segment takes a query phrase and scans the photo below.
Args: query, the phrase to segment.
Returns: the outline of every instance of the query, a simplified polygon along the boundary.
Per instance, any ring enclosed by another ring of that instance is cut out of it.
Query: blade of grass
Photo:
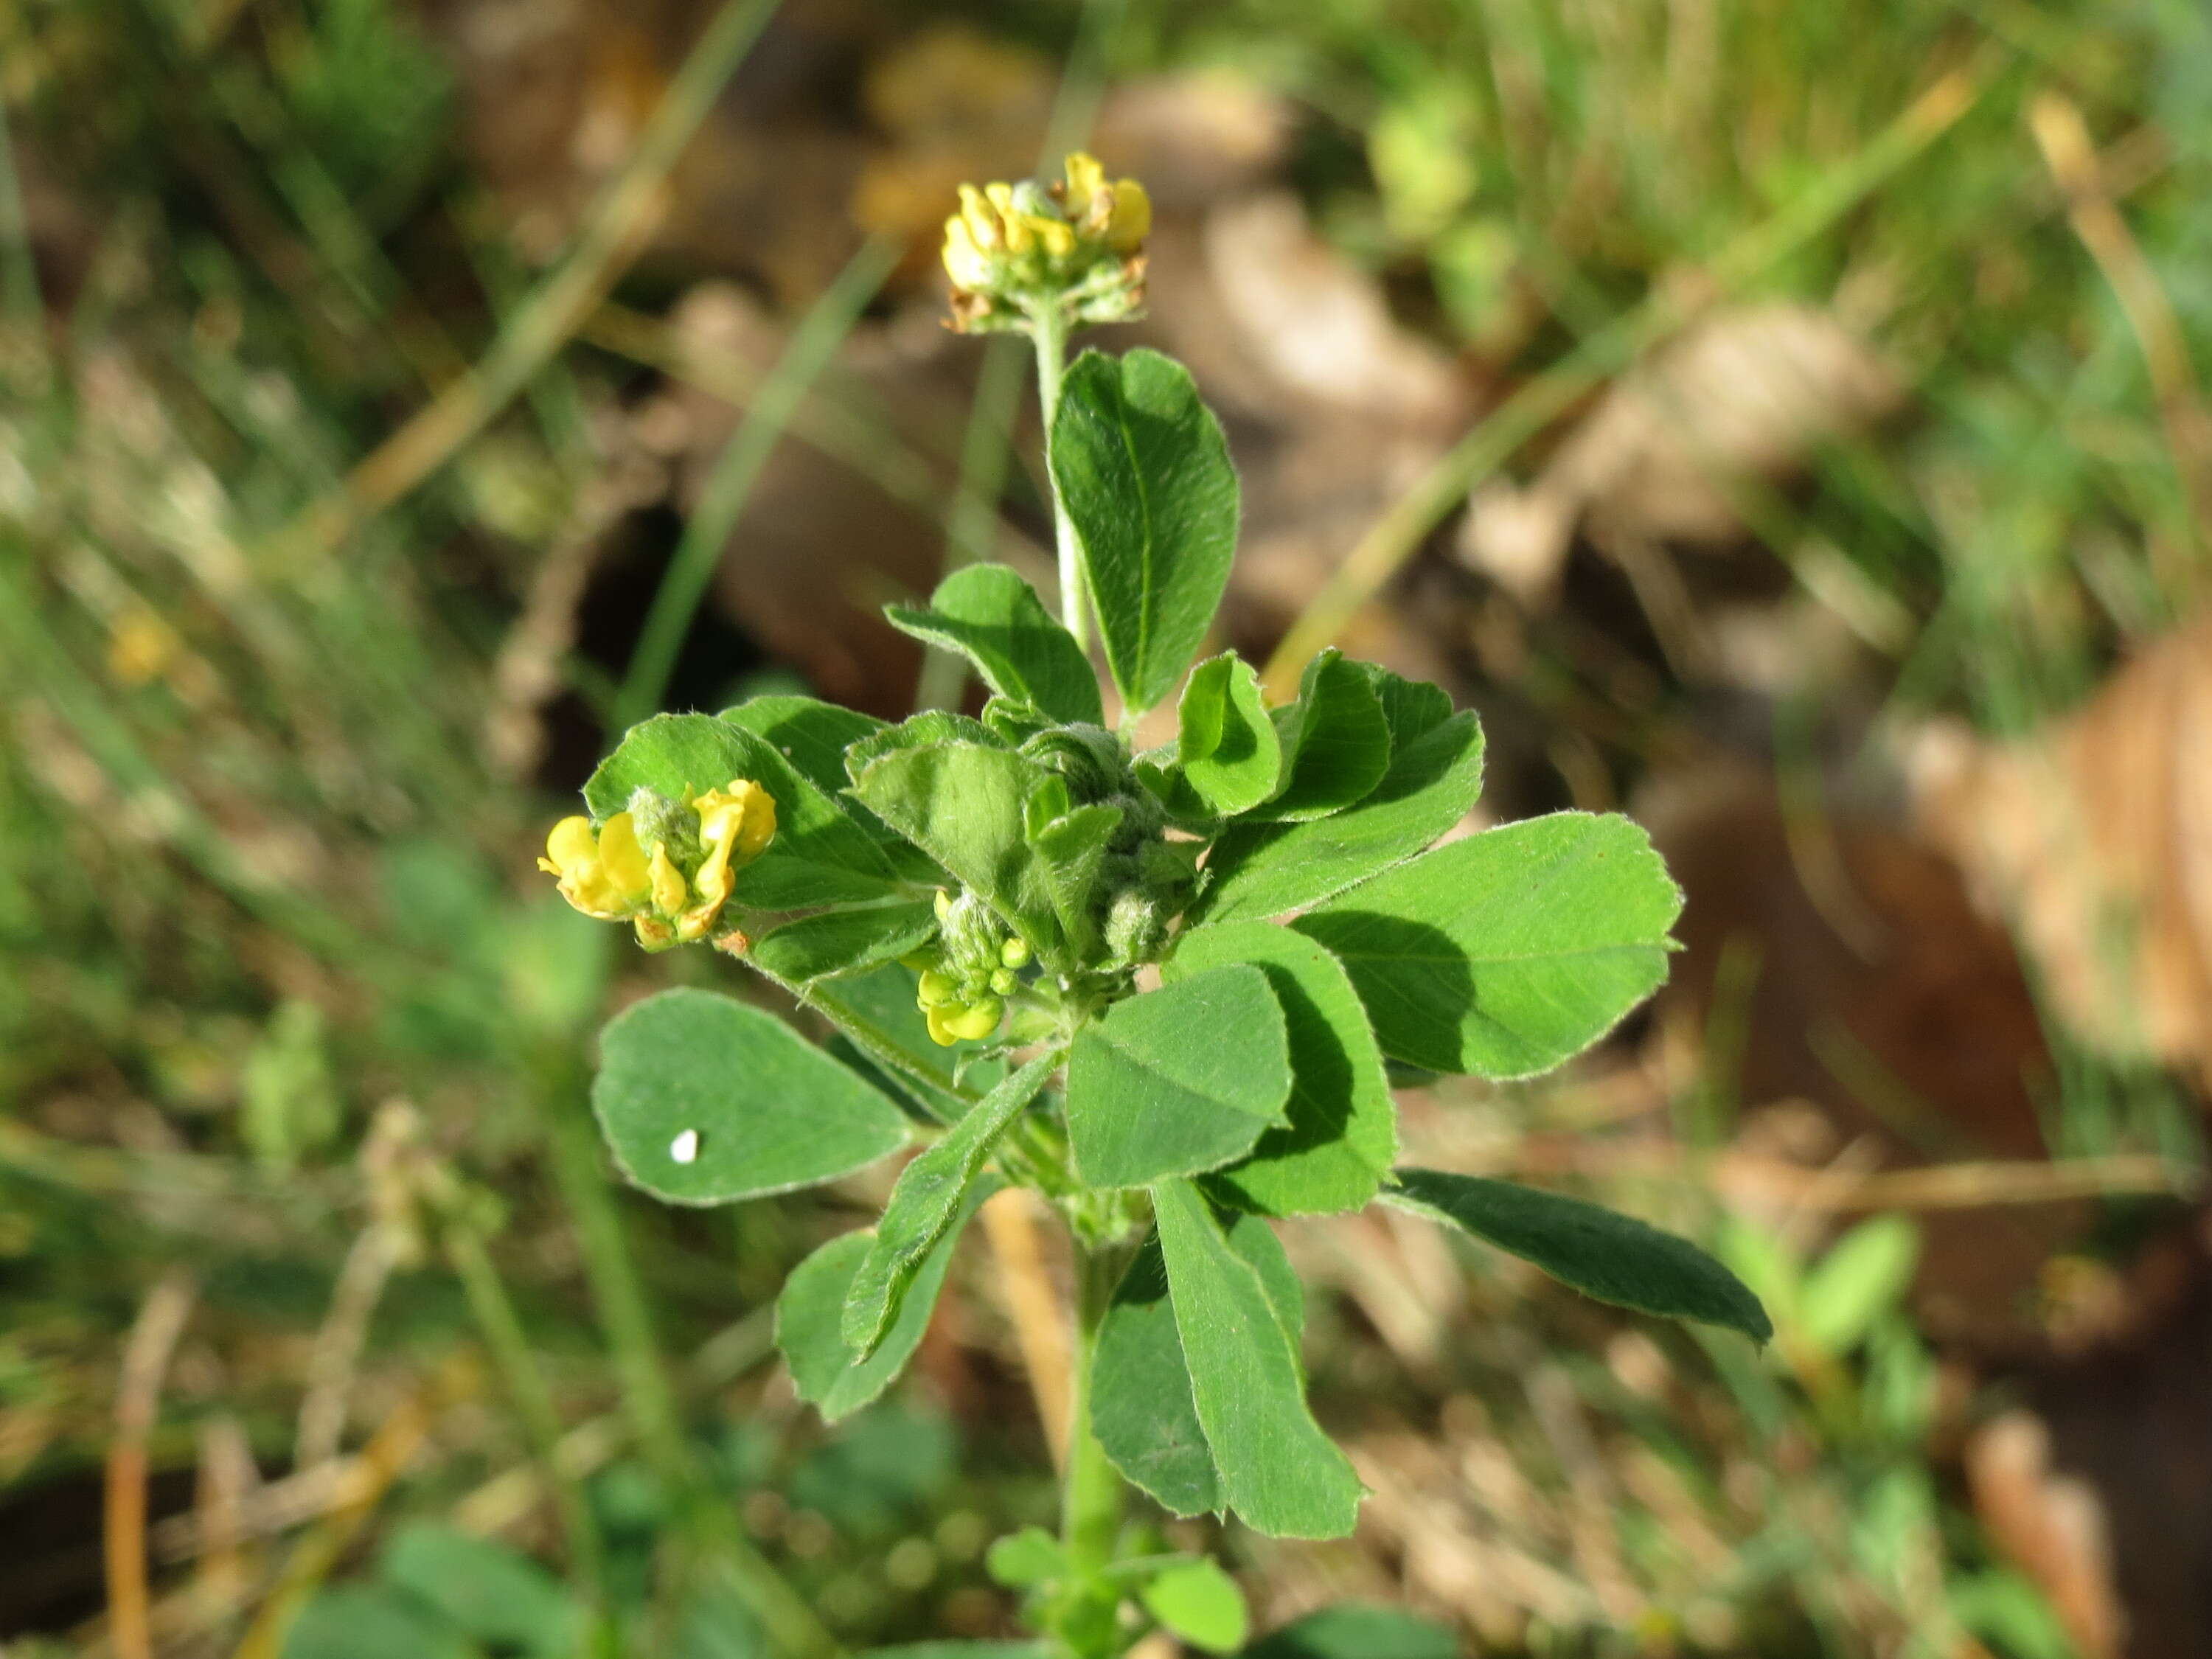
[[[1688,319],[1704,303],[1742,289],[1837,222],[1949,131],[1975,104],[1990,84],[1990,73],[1978,64],[1946,72],[1856,155],[1793,198],[1789,205],[1729,242],[1705,267],[1694,300],[1680,287],[1660,287],[1638,305],[1584,338],[1566,357],[1527,382],[1476,425],[1370,528],[1293,623],[1268,661],[1263,678],[1272,697],[1286,701],[1306,660],[1333,641],[1413,556],[1429,534],[1481,479],[1500,466],[1597,386]]]
[[[656,711],[691,623],[752,489],[804,398],[896,264],[902,252],[894,239],[879,234],[865,243],[801,320],[739,425],[722,448],[652,602],[615,702],[613,725],[621,731]]]
[[[500,412],[570,337],[647,242],[662,208],[662,185],[722,89],[773,14],[777,0],[726,0],[650,117],[629,161],[599,198],[572,251],[503,325],[486,355],[356,466],[341,489],[309,508],[277,535],[283,553],[311,563],[340,546],[358,524],[393,504],[419,485]]]

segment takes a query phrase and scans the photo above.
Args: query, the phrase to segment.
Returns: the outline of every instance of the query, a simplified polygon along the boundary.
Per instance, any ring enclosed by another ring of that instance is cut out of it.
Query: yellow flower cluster
[[[1066,157],[1064,181],[1042,189],[1031,183],[959,186],[961,210],[946,220],[943,260],[953,284],[955,325],[963,329],[1020,326],[1019,319],[1044,306],[1059,306],[1077,321],[1112,321],[1134,314],[1142,295],[1142,246],[1151,228],[1151,202],[1142,185],[1133,179],[1108,180],[1097,160],[1079,151]]]
[[[1005,1014],[1005,1000],[1019,987],[1017,971],[1031,962],[1030,946],[1018,936],[1011,936],[970,896],[957,902],[941,890],[935,897],[942,932],[933,949],[904,960],[919,971],[917,1000],[933,1041],[945,1048],[963,1040],[983,1040],[994,1035]]]
[[[538,867],[557,877],[560,892],[574,908],[597,919],[632,921],[640,945],[652,951],[705,938],[732,890],[735,872],[760,855],[772,842],[776,830],[776,803],[764,787],[740,778],[679,805],[696,823],[696,853],[664,829],[641,830],[635,811],[617,811],[596,828],[582,815],[563,818],[553,827]]]

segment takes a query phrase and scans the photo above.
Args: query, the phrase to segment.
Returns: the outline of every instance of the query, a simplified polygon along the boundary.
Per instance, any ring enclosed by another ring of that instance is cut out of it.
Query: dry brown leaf
[[[1315,234],[1297,199],[1286,192],[1274,192],[1223,205],[1209,215],[1204,233],[1208,271],[1248,348],[1261,358],[1285,389],[1326,406],[1389,416],[1401,423],[1452,421],[1464,410],[1464,392],[1446,353],[1395,323],[1378,284]]]
[[[2052,1469],[2051,1435],[2042,1421],[2028,1411],[2015,1409],[1996,1418],[1970,1437],[1965,1450],[1965,1470],[1975,1510],[1999,1549],[2044,1591],[2084,1659],[2116,1659],[2122,1651],[2126,1622],[2114,1583],[2112,1552],[2105,1510],[2087,1481]]]
[[[1595,538],[1725,547],[1741,541],[1746,532],[1735,498],[1747,481],[1772,487],[1796,477],[1817,447],[1850,438],[1899,410],[1906,393],[1900,379],[1858,337],[1826,313],[1800,305],[1775,303],[1723,311],[1704,320],[1617,381],[1562,446],[1535,483],[1522,490],[1498,480],[1477,494],[1462,532],[1461,557],[1532,604],[1548,601],[1575,530],[1584,526]]]
[[[1992,745],[1948,725],[1922,732],[1912,754],[1917,810],[1929,833],[1974,878],[1979,898],[2010,921],[2066,1024],[2105,1053],[2183,1067],[2212,1085],[2212,617],[2166,637],[2122,669],[2087,707],[2027,742]]]

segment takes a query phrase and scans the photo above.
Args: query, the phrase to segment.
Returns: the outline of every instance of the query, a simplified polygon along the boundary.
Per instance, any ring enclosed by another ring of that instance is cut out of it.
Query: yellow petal
[[[541,860],[541,866],[558,873],[571,867],[598,858],[597,840],[588,818],[580,815],[562,818],[552,827],[546,842],[546,859]]]
[[[597,850],[598,858],[614,889],[633,905],[641,903],[652,894],[653,882],[649,861],[637,836],[632,815],[626,811],[613,814],[599,829]]]
[[[1085,152],[1073,152],[1065,158],[1067,202],[1070,213],[1080,215],[1105,183],[1103,168],[1096,158]]]
[[[969,239],[979,252],[987,253],[1000,246],[1002,240],[998,211],[975,185],[963,184],[958,187],[961,207],[959,216],[966,228]]]
[[[959,1039],[948,1027],[945,1016],[946,1011],[941,1007],[931,1007],[925,1012],[928,1034],[933,1041],[939,1046],[952,1047]]]
[[[655,910],[671,917],[685,908],[689,900],[689,887],[682,873],[668,856],[665,848],[656,846],[652,854],[649,866],[651,892]]]
[[[967,222],[957,214],[947,219],[942,255],[943,264],[956,289],[977,290],[988,286],[993,270],[988,257],[978,247]]]
[[[1126,255],[1137,252],[1150,232],[1152,214],[1147,191],[1135,179],[1123,179],[1113,185],[1113,210],[1106,229],[1107,244],[1114,252]]]
[[[1029,234],[1042,246],[1048,257],[1058,259],[1068,258],[1075,251],[1078,239],[1074,227],[1062,221],[1042,215],[1024,215],[1023,219]]]

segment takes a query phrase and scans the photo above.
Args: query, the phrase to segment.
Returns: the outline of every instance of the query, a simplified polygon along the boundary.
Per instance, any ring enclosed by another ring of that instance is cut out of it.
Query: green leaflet
[[[1139,1598],[1144,1607],[1166,1630],[1190,1645],[1212,1654],[1230,1654],[1243,1645],[1249,1630],[1249,1613],[1243,1593],[1233,1578],[1210,1559],[1176,1563],[1158,1573],[1145,1584]]]
[[[868,1650],[860,1659],[1056,1659],[1060,1650],[1054,1643],[1041,1640],[948,1640],[927,1642]]]
[[[625,809],[635,788],[646,787],[673,799],[724,786],[735,778],[747,778],[764,786],[777,801],[777,833],[768,852],[737,872],[732,900],[744,908],[776,910],[887,897],[897,889],[895,870],[877,840],[769,743],[746,728],[704,714],[659,714],[632,728],[585,785],[584,795],[595,821]]]
[[[1320,820],[1281,825],[1233,824],[1207,854],[1208,884],[1194,912],[1194,921],[1217,921],[1274,917],[1328,898],[1409,858],[1458,823],[1473,806],[1480,789],[1484,740],[1475,715],[1468,711],[1433,726],[1396,750],[1382,781],[1358,804]]]
[[[1444,846],[1397,867],[1304,915],[1292,925],[1323,945],[1345,964],[1372,1017],[1376,1037],[1386,1054],[1436,1071],[1510,1079],[1546,1071],[1596,1040],[1665,979],[1669,930],[1682,899],[1643,830],[1626,817],[1564,812],[1502,827]]]
[[[1092,1360],[1091,1425],[1108,1456],[1121,1474],[1172,1513],[1186,1517],[1223,1510],[1227,1504],[1197,1411],[1176,1320],[1159,1237],[1152,1234],[1126,1272],[1101,1326]],[[1271,1306],[1295,1349],[1303,1336],[1303,1291],[1282,1248],[1266,1222],[1250,1214],[1228,1217],[1225,1230],[1231,1248],[1256,1273]]]
[[[988,698],[981,714],[981,724],[1005,744],[1016,747],[1053,726],[1054,722],[1029,702],[994,695]]]
[[[420,1659],[474,1659],[481,1651],[459,1631],[412,1595],[395,1589],[361,1583],[345,1583],[319,1590],[303,1607],[287,1634],[283,1651],[285,1659],[388,1659],[392,1654],[406,1654]]]
[[[848,747],[877,736],[886,729],[885,723],[868,714],[803,696],[778,694],[756,697],[721,711],[716,718],[750,731],[774,747],[799,773],[871,836],[899,876],[926,884],[939,878],[929,860],[844,793],[848,781],[843,757]]]
[[[924,900],[823,912],[777,927],[753,941],[746,958],[781,983],[795,984],[869,970],[921,947],[936,933],[938,923],[932,902]]]
[[[775,694],[755,697],[721,711],[716,718],[751,732],[773,745],[797,770],[827,794],[835,797],[848,782],[842,757],[846,748],[886,729],[886,722],[864,713],[799,695]]]
[[[1282,1123],[1291,1081],[1284,1018],[1260,969],[1228,966],[1113,1004],[1101,1019],[1078,1032],[1070,1056],[1066,1101],[1067,1126],[1075,1168],[1085,1185],[1127,1188],[1219,1167],[1245,1155],[1269,1126]]]
[[[1103,803],[1071,808],[1065,781],[1055,774],[1041,784],[1024,805],[1024,827],[1031,847],[1045,868],[1048,892],[1070,951],[1077,960],[1091,960],[1102,949],[1096,902],[1105,854],[1123,819],[1122,808]]]
[[[872,810],[921,848],[990,906],[1050,963],[1060,955],[1060,933],[1049,872],[1024,834],[1024,805],[1049,774],[1036,763],[1009,750],[965,742],[946,742],[928,748],[896,750],[868,761],[856,779],[854,793]]]
[[[902,1372],[927,1330],[960,1232],[975,1210],[1003,1184],[988,1174],[974,1182],[953,1224],[943,1231],[916,1270],[890,1327],[866,1358],[857,1357],[842,1340],[841,1326],[854,1279],[872,1247],[873,1234],[866,1231],[844,1234],[817,1249],[793,1272],[777,1300],[775,1335],[801,1399],[816,1407],[826,1421],[836,1421],[875,1400]]]
[[[1196,803],[1170,802],[1186,817],[1228,817],[1246,811],[1273,796],[1282,779],[1284,758],[1282,746],[1263,697],[1256,672],[1231,652],[1204,661],[1192,672],[1179,705],[1179,735],[1176,750],[1181,777],[1198,799]]]
[[[1268,1634],[1245,1650],[1242,1659],[1459,1659],[1462,1649],[1452,1630],[1393,1608],[1348,1603],[1322,1608]]]
[[[1118,359],[1086,350],[1066,370],[1048,445],[1051,473],[1075,533],[1111,674],[1131,710],[1147,710],[1168,698],[1204,641],[1226,585],[1238,524],[1238,485],[1219,424],[1202,402],[1188,370],[1158,352],[1139,349]]]
[[[505,1546],[443,1524],[416,1521],[404,1527],[386,1547],[379,1565],[379,1577],[443,1616],[454,1628],[478,1643],[544,1659],[572,1654],[583,1631],[580,1608],[559,1579],[532,1559]]]
[[[720,1203],[813,1185],[850,1172],[897,1149],[908,1138],[905,1118],[889,1099],[772,1015],[726,997],[697,989],[677,988],[625,1009],[602,1032],[600,1067],[591,1091],[594,1109],[616,1161],[632,1182],[668,1202],[696,1205]]]
[[[1032,1525],[998,1539],[990,1546],[986,1557],[986,1570],[995,1583],[1012,1588],[1029,1588],[1059,1578],[1067,1572],[1066,1554],[1059,1539],[1042,1528]]]
[[[1596,1300],[1661,1316],[1698,1321],[1736,1330],[1763,1344],[1771,1337],[1771,1325],[1755,1296],[1725,1267],[1684,1239],[1586,1201],[1513,1183],[1419,1169],[1399,1170],[1397,1188],[1389,1195],[1394,1202],[1456,1224],[1475,1237],[1521,1258]]]
[[[1183,935],[1163,971],[1170,984],[1224,964],[1243,962],[1261,968],[1285,1017],[1293,1080],[1285,1126],[1266,1131],[1246,1159],[1208,1176],[1203,1183],[1211,1194],[1229,1204],[1272,1215],[1332,1212],[1359,1208],[1373,1198],[1396,1155],[1396,1118],[1388,1078],[1364,1007],[1344,968],[1316,943],[1290,929],[1263,922],[1234,922],[1200,927]]]
[[[1365,798],[1384,777],[1390,762],[1391,732],[1367,665],[1347,661],[1334,647],[1321,652],[1304,672],[1298,700],[1273,713],[1284,754],[1284,780],[1279,792],[1254,811],[1255,817],[1277,821],[1302,821],[1325,817]]]
[[[1165,1181],[1153,1188],[1156,1216],[1176,1324],[1191,1381],[1192,1395],[1229,1506],[1254,1528],[1275,1536],[1329,1538],[1350,1534],[1364,1489],[1347,1460],[1314,1420],[1305,1402],[1303,1371],[1295,1343],[1271,1302],[1262,1276],[1231,1247],[1219,1219],[1202,1195],[1187,1181]]]
[[[1409,679],[1372,662],[1352,660],[1348,665],[1364,675],[1380,703],[1390,734],[1393,757],[1451,716],[1454,711],[1449,694],[1431,682]]]
[[[951,1226],[971,1186],[999,1139],[1038,1092],[1060,1060],[1054,1052],[1032,1060],[1000,1083],[939,1140],[915,1157],[902,1172],[875,1232],[874,1241],[855,1274],[842,1315],[842,1338],[854,1353],[866,1357],[883,1338],[898,1311],[904,1293],[927,1253]]]
[[[1122,1475],[1172,1513],[1186,1518],[1224,1508],[1219,1484],[1192,1395],[1158,1239],[1153,1236],[1124,1275],[1100,1328],[1092,1360],[1091,1407],[1093,1430],[1108,1457]]]
[[[1027,582],[1003,564],[971,564],[955,570],[941,581],[925,611],[894,605],[884,612],[894,625],[916,638],[967,655],[994,694],[1027,702],[1059,722],[1102,724],[1104,717],[1097,676],[1073,636],[1048,611]]]
[[[989,748],[1011,748],[999,734],[981,721],[951,711],[931,709],[921,712],[896,725],[884,726],[849,746],[844,754],[844,769],[848,781],[855,786],[868,766],[879,757],[901,750],[927,748],[946,743],[969,743]]]

